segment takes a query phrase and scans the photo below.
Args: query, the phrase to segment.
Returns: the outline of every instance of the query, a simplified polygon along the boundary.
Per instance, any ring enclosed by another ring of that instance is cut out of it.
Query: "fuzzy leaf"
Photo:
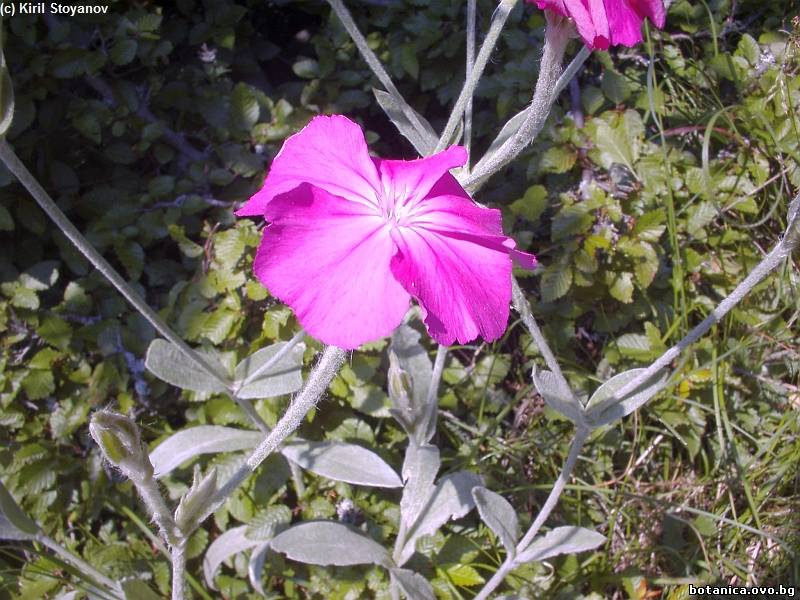
[[[245,536],[247,526],[242,525],[228,530],[217,538],[211,544],[206,552],[203,562],[203,569],[206,582],[210,588],[215,589],[214,580],[215,573],[221,564],[227,559],[239,553],[259,545],[263,542],[251,540]]]
[[[405,114],[399,102],[390,94],[382,90],[372,89],[379,104],[391,121],[402,135],[408,139],[420,155],[425,156],[430,155],[438,143],[438,136],[425,118],[411,109],[416,115],[422,125],[422,131],[416,128]]]
[[[167,474],[184,462],[202,454],[222,452],[230,452],[247,449],[254,447],[262,440],[263,436],[260,432],[250,431],[227,427],[202,425],[181,430],[160,443],[150,454],[150,460],[153,465],[156,478]]]
[[[423,536],[433,534],[450,519],[457,519],[467,514],[474,506],[474,500],[470,491],[475,487],[481,485],[480,477],[465,471],[461,471],[445,477],[439,481],[425,506],[413,526],[409,528],[407,540],[398,562],[401,567],[414,553],[417,540]]]
[[[360,564],[369,564],[388,565],[391,560],[384,547],[355,529],[341,523],[326,521],[312,521],[297,525],[286,530],[275,537],[270,544],[274,550],[286,554],[288,558],[304,563],[325,566],[329,565],[344,566]]]
[[[594,549],[606,541],[605,536],[585,528],[572,526],[556,527],[543,536],[533,540],[533,542],[517,556],[516,563],[519,564],[527,562],[538,562],[554,556],[565,554],[573,554]]]
[[[476,487],[472,491],[476,506],[483,522],[491,529],[500,540],[509,555],[514,555],[519,534],[519,526],[517,516],[509,502],[500,495],[484,487]]]
[[[574,422],[579,424],[583,419],[583,409],[581,405],[575,397],[571,390],[565,389],[553,373],[549,371],[539,371],[534,368],[532,375],[532,380],[538,392],[552,409]]]
[[[432,587],[424,577],[410,570],[394,568],[390,572],[391,576],[396,582],[408,600],[437,600]]]
[[[407,449],[402,471],[403,479],[405,483],[400,504],[402,521],[407,528],[411,527],[427,503],[434,490],[433,484],[440,468],[440,454],[437,447],[427,444],[420,446],[411,443]]]
[[[359,485],[388,488],[401,487],[402,483],[395,471],[375,453],[358,445],[335,441],[318,442],[302,441],[293,441],[286,444],[281,451],[285,457],[305,469],[324,477],[334,480]]]
[[[34,539],[39,532],[39,528],[20,508],[14,499],[1,482],[0,484],[0,539],[13,540],[21,540]]]
[[[150,345],[146,354],[145,365],[148,370],[161,380],[181,388],[198,392],[225,393],[227,389],[224,384],[201,368],[192,361],[172,343],[161,339],[155,339]],[[217,367],[217,371],[224,372],[222,366],[218,363],[214,366],[213,361],[207,354],[202,357],[213,367]]]
[[[632,369],[619,374],[611,378],[598,388],[591,397],[586,408],[587,421],[594,427],[598,427],[611,423],[628,415],[641,406],[662,389],[668,380],[668,373],[660,371],[628,395],[617,401],[613,398],[615,392],[642,373],[646,369]]]
[[[301,343],[296,344],[291,350],[268,369],[251,380],[249,378],[259,370],[287,345],[287,342],[280,342],[259,350],[241,361],[236,367],[235,372],[236,386],[243,386],[235,393],[239,398],[246,399],[272,397],[295,392],[302,387],[302,368],[305,345]]]

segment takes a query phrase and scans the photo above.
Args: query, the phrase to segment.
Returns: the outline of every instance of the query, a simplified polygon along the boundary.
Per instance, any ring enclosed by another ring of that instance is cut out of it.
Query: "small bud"
[[[177,526],[185,535],[189,535],[203,516],[211,499],[217,490],[217,475],[216,468],[212,468],[205,476],[201,476],[200,467],[196,466],[194,471],[193,484],[186,494],[182,497],[175,512],[175,521]]]
[[[108,461],[123,472],[127,477],[133,480],[139,480],[153,476],[153,467],[149,459],[147,450],[142,443],[138,427],[133,420],[124,415],[110,411],[103,410],[97,412],[92,415],[89,427],[90,433]]]
[[[409,374],[400,366],[399,360],[394,351],[389,351],[389,360],[390,364],[388,372],[388,394],[394,407],[391,412],[409,434],[412,432],[416,418],[416,410],[413,401],[413,381]]]
[[[394,405],[403,412],[413,412],[413,380],[405,370],[400,365],[399,360],[395,352],[389,351],[389,358],[390,364],[388,374],[388,394]]]

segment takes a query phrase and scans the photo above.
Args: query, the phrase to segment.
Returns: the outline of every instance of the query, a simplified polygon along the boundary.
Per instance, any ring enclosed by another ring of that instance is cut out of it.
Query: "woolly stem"
[[[475,60],[474,68],[467,75],[466,80],[435,149],[434,153],[442,151],[450,142],[467,105],[471,101],[476,87],[495,47],[500,34],[511,11],[516,5],[519,0],[502,0],[495,11],[490,28]]]
[[[209,375],[213,377],[230,389],[231,383],[224,374],[219,373],[196,352],[189,347],[161,318],[102,256],[94,248],[91,244],[77,229],[60,209],[36,179],[28,170],[4,139],[0,143],[0,159],[17,178],[48,216],[81,253],[163,337],[173,344],[188,358]]]
[[[386,90],[391,95],[401,108],[402,112],[420,134],[428,136],[428,130],[424,127],[416,113],[408,104],[402,96],[378,58],[369,46],[367,41],[358,28],[350,13],[341,0],[327,0],[355,44],[365,61]]]
[[[526,146],[532,142],[544,126],[552,105],[555,100],[562,68],[562,62],[569,37],[570,25],[563,20],[549,19],[546,30],[545,41],[538,79],[527,116],[516,133],[503,144],[496,152],[482,158],[464,183],[464,188],[472,194],[492,175],[512,161]]]
[[[346,351],[329,345],[324,351],[321,359],[309,376],[303,388],[292,402],[276,425],[251,454],[244,465],[237,470],[217,492],[209,503],[208,509],[198,521],[200,523],[217,509],[255,470],[264,460],[298,428],[307,414],[315,405],[339,370],[346,356]]]
[[[524,551],[530,544],[555,507],[562,492],[568,482],[584,444],[590,432],[588,429],[578,428],[571,444],[568,456],[545,502],[534,521],[524,536],[517,545],[515,556]],[[513,555],[508,555],[503,563],[475,597],[474,600],[485,600],[502,582],[505,578],[517,565]]]

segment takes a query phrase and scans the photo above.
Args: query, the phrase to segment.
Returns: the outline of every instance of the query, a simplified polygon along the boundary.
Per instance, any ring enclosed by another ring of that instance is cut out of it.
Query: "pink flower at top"
[[[464,165],[467,155],[465,148],[455,146],[430,157],[409,161],[371,158],[361,128],[344,116],[317,116],[301,131],[287,139],[273,163],[263,186],[236,214],[240,216],[263,216],[268,222],[254,262],[255,274],[272,294],[289,305],[309,334],[324,342],[348,349],[388,336],[402,322],[412,297],[419,302],[429,334],[441,344],[466,343],[481,335],[487,342],[499,338],[506,329],[510,303],[512,257],[528,269],[536,265],[534,256],[515,250],[514,240],[502,234],[500,211],[476,206],[448,170]]]
[[[546,9],[574,20],[579,35],[590,49],[606,49],[611,45],[634,46],[642,41],[641,26],[644,19],[649,18],[659,29],[664,27],[666,13],[663,0],[525,0],[529,3],[536,3],[540,9]]]

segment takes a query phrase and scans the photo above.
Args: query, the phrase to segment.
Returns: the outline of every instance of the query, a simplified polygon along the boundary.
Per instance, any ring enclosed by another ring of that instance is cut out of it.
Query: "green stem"
[[[535,138],[543,127],[556,97],[562,71],[562,63],[569,36],[569,25],[561,21],[548,21],[543,52],[539,74],[527,116],[518,130],[496,151],[482,158],[463,184],[467,192],[474,193],[495,173],[504,167],[520,154]]]
[[[512,275],[512,302],[515,309],[520,315],[523,323],[529,331],[533,341],[541,353],[547,365],[550,370],[558,380],[563,390],[571,390],[571,387],[565,378],[561,370],[558,362],[546,339],[532,314],[530,304],[521,289],[516,279]]]
[[[495,47],[500,34],[511,11],[516,5],[519,0],[502,0],[495,11],[488,33],[480,49],[472,71],[467,73],[466,80],[435,149],[434,153],[442,151],[450,142],[469,102],[471,101],[476,87]]]
[[[321,359],[309,376],[303,388],[294,399],[274,428],[254,450],[245,462],[213,496],[205,513],[197,522],[199,524],[219,507],[255,470],[258,466],[298,428],[309,411],[313,408],[341,367],[346,356],[345,350],[329,345],[324,351]]]
[[[0,143],[0,159],[17,178],[53,222],[86,258],[145,318],[162,336],[177,347],[188,358],[204,371],[228,387],[232,384],[225,375],[218,372],[176,334],[169,327],[161,318],[121,276],[94,248],[68,219],[32,174],[28,170],[4,139]]]
[[[569,479],[576,464],[581,451],[590,431],[579,427],[576,432],[570,447],[568,456],[545,502],[534,521],[524,536],[517,545],[515,555],[508,555],[503,563],[493,576],[475,597],[474,600],[485,600],[502,582],[505,578],[517,565],[514,556],[524,551],[531,543],[555,507]]]
[[[467,20],[466,43],[466,63],[465,76],[466,80],[470,79],[474,71],[476,56],[475,57],[476,34],[476,10],[477,0],[467,0]],[[471,146],[473,107],[473,99],[474,93],[471,93],[465,107],[464,118],[464,128],[463,143],[469,152]]]
[[[43,533],[38,533],[34,539],[52,551],[59,556],[66,562],[74,566],[82,573],[108,589],[117,592],[122,592],[119,584],[103,574],[79,557],[68,550],[53,539]]]
[[[800,194],[791,202],[789,216],[789,225],[784,236],[767,255],[705,319],[691,330],[683,339],[665,352],[646,369],[614,393],[614,398],[620,400],[635,390],[662,369],[666,367],[686,349],[702,337],[712,326],[718,322],[756,286],[785,260],[800,243]]]
[[[401,108],[404,115],[421,135],[428,136],[428,130],[424,127],[416,113],[408,104],[402,96],[378,58],[369,46],[367,41],[358,28],[350,13],[341,0],[327,0],[370,68],[386,90],[394,99]]]
[[[186,563],[185,542],[171,549],[172,579],[172,587],[171,600],[185,600],[185,581]]]

